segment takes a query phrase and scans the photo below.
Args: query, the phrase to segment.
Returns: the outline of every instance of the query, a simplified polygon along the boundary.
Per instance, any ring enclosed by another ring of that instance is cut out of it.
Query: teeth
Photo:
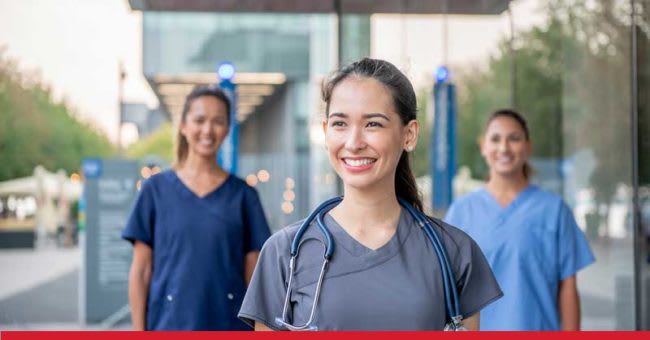
[[[372,159],[344,159],[345,163],[351,166],[355,166],[355,167],[367,165],[372,163],[376,160]]]

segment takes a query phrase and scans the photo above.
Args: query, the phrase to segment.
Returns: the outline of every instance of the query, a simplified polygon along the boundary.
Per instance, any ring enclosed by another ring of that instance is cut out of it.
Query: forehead
[[[222,115],[227,115],[227,109],[225,103],[221,100],[213,96],[201,96],[196,98],[192,101],[190,105],[188,114],[199,115],[213,115],[217,116]]]
[[[490,121],[486,129],[486,134],[501,133],[514,133],[516,132],[525,133],[523,127],[513,118],[505,116],[499,116]]]
[[[392,92],[382,83],[374,79],[365,77],[353,76],[349,76],[334,87],[331,98],[329,108],[329,113],[335,112],[348,114],[379,113],[393,113],[395,111]]]

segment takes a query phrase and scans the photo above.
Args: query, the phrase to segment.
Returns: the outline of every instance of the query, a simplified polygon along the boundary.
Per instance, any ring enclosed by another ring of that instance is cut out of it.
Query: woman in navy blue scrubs
[[[134,330],[245,330],[249,328],[236,317],[262,246],[270,233],[257,192],[243,181],[220,168],[216,160],[216,154],[229,130],[230,102],[222,91],[216,88],[198,87],[187,96],[179,125],[177,137],[177,161],[173,169],[156,174],[144,182],[122,236],[134,244],[133,260],[129,276],[129,300]]]

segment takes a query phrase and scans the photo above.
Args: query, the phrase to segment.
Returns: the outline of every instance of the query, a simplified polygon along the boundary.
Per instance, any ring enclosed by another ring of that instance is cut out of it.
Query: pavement
[[[87,325],[82,327],[79,321],[79,274],[81,262],[81,252],[78,247],[68,248],[60,248],[53,245],[49,245],[36,249],[0,249],[0,330],[66,330],[101,329],[100,325]],[[121,323],[111,329],[129,329],[130,325],[126,323]]]

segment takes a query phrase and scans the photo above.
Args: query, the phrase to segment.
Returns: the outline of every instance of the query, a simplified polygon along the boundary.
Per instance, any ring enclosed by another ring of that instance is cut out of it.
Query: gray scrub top
[[[408,212],[402,209],[396,233],[385,245],[375,250],[365,247],[349,235],[328,213],[325,217],[325,223],[333,235],[335,250],[324,279],[313,323],[319,330],[442,330],[445,324],[446,314],[441,270],[434,250],[429,240]],[[276,317],[282,317],[289,271],[290,245],[302,222],[298,222],[275,233],[264,245],[238,316],[251,326],[256,322],[260,322],[272,329],[279,329],[275,322]],[[455,275],[459,294],[461,314],[465,317],[470,316],[503,295],[493,274],[480,249],[472,239],[458,229],[438,220],[439,226],[434,226],[445,247]],[[324,237],[314,221],[303,236],[294,276],[289,318],[294,325],[304,325],[310,314],[317,280],[322,266],[325,249]]]

